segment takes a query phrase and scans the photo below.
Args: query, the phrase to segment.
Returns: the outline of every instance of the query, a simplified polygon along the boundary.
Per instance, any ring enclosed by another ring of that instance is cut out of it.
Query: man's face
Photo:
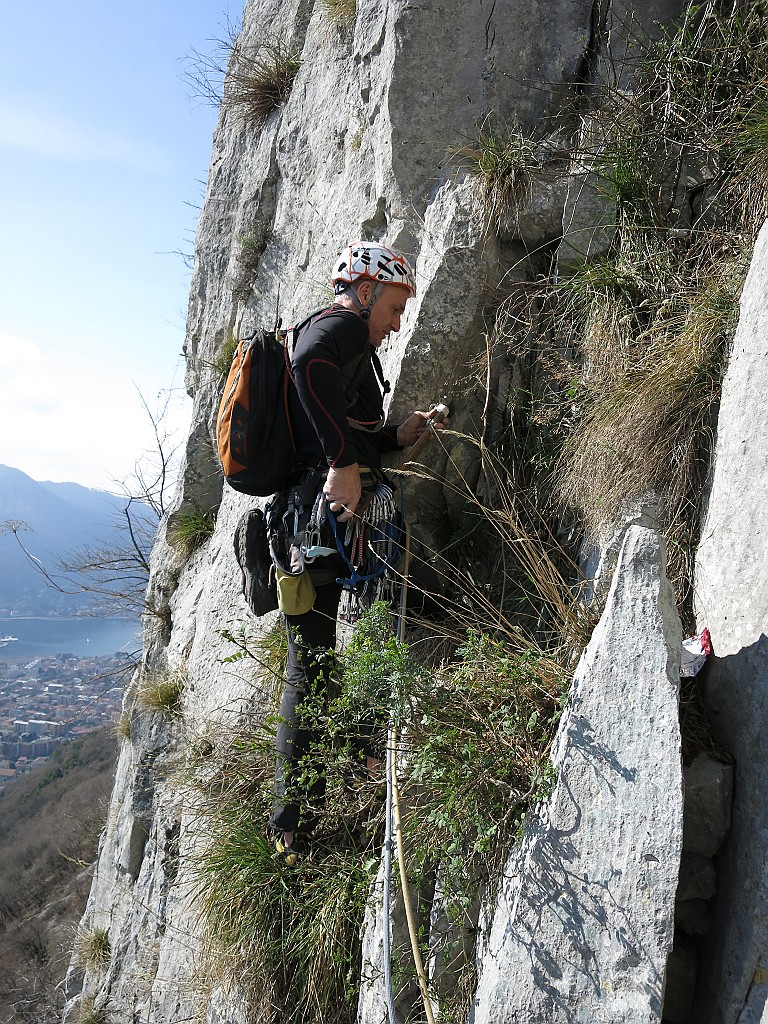
[[[368,321],[369,341],[375,348],[379,348],[385,338],[389,333],[399,331],[401,318],[405,310],[405,305],[410,295],[406,288],[396,285],[385,285],[374,304]]]

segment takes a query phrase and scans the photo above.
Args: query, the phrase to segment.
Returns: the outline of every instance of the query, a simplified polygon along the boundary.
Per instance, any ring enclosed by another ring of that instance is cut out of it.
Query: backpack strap
[[[382,391],[383,395],[387,395],[391,390],[390,382],[384,378],[382,366],[376,350],[371,347],[371,360]]]

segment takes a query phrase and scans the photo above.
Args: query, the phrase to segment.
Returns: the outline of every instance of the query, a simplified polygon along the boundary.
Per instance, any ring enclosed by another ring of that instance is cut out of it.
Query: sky
[[[95,0],[0,0],[0,464],[17,468],[36,480],[69,481],[116,492],[144,451],[152,451],[152,426],[143,401],[155,415],[171,398],[164,424],[183,442],[192,404],[184,394],[182,345],[191,271],[179,253],[190,254],[209,163],[216,110],[196,99],[186,77],[192,52],[212,54],[243,6],[232,0],[139,0],[121,5]]]

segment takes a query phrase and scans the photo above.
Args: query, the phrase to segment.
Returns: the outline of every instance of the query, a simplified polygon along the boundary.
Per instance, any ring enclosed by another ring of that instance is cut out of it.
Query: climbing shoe
[[[289,847],[285,845],[283,834],[279,833],[274,837],[274,842],[277,858],[288,867],[293,868],[298,866],[306,857],[308,853],[308,849],[304,840],[299,836],[295,834]]]
[[[266,522],[262,510],[257,508],[247,511],[238,522],[234,535],[234,546],[236,558],[241,571],[243,594],[247,603],[256,616],[260,616],[278,608],[276,589],[271,576],[271,560],[268,543]]]

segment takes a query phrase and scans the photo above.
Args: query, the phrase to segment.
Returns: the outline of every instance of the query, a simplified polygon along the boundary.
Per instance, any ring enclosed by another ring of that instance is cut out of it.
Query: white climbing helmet
[[[407,288],[411,296],[415,295],[415,279],[413,271],[405,257],[396,251],[377,242],[365,241],[357,241],[348,244],[340,254],[334,263],[331,281],[337,294],[350,285],[362,279],[369,279],[380,285],[393,284]]]

